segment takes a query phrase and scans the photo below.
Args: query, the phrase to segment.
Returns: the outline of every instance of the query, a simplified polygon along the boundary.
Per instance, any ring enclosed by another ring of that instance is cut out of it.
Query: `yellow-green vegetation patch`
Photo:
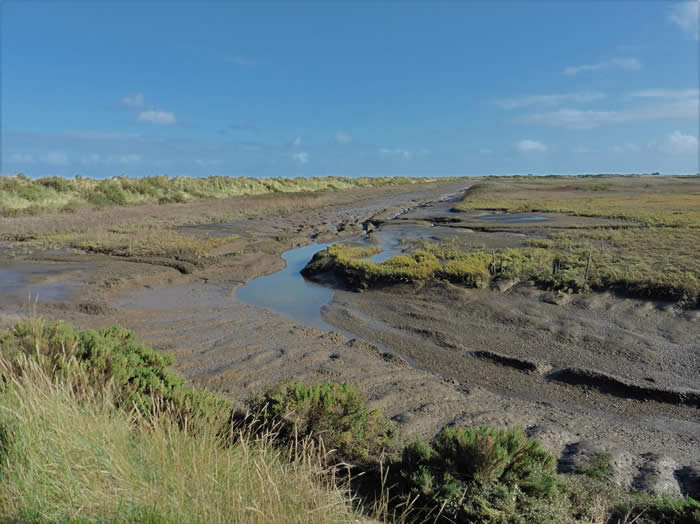
[[[0,216],[11,216],[61,211],[71,212],[80,207],[93,206],[98,207],[150,203],[182,203],[195,200],[228,198],[238,196],[276,193],[334,191],[351,188],[373,187],[432,182],[437,178],[400,177],[297,177],[293,178],[211,177],[203,178],[158,176],[141,178],[117,177],[99,180],[77,176],[72,179],[53,177],[32,179],[20,174],[14,177],[0,176]]]
[[[643,228],[630,230],[580,230],[570,233],[553,235],[548,239],[532,239],[529,247],[493,250],[489,253],[482,251],[462,251],[450,243],[434,244],[424,243],[422,248],[410,254],[403,254],[378,263],[353,256],[353,249],[337,243],[315,255],[303,272],[307,276],[330,272],[339,276],[351,287],[364,288],[386,284],[432,279],[444,280],[469,287],[484,287],[498,280],[528,281],[545,289],[575,292],[590,290],[613,290],[632,296],[676,300],[690,307],[697,307],[700,303],[700,262],[696,246],[700,245],[700,230],[692,228]]]
[[[490,180],[476,184],[453,209],[457,211],[480,210],[495,210],[511,213],[534,212],[555,212],[581,216],[626,219],[642,225],[682,227],[700,227],[700,177],[664,177],[644,176],[621,177],[601,177],[605,182],[595,178],[572,177],[539,177],[511,178],[504,180]]]
[[[89,231],[77,233],[36,234],[31,240],[35,243],[47,247],[69,247],[97,253],[128,257],[171,257],[194,261],[208,256],[212,250],[224,246],[237,239],[237,235],[201,237],[181,234],[174,230],[148,226],[125,226],[96,231]]]

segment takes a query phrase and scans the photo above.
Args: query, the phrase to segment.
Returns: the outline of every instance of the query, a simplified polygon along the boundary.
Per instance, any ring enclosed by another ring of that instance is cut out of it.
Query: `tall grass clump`
[[[101,389],[88,397],[75,392],[83,387],[83,381],[76,373],[77,383],[69,379],[58,382],[38,363],[27,364],[22,376],[7,379],[13,368],[3,360],[3,374],[6,378],[0,397],[0,433],[2,437],[0,472],[0,519],[15,522],[102,521],[165,522],[338,522],[354,520],[355,516],[346,493],[331,484],[317,454],[300,452],[303,459],[292,462],[271,441],[238,439],[234,446],[223,447],[213,427],[192,434],[165,416],[148,416],[145,424],[136,424],[119,408],[121,395],[114,386]]]

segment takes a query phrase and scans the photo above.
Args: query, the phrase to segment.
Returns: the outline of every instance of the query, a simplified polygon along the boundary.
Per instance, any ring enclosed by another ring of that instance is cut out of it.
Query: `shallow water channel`
[[[333,299],[334,290],[305,279],[300,272],[311,259],[315,253],[324,249],[330,245],[315,243],[304,247],[289,250],[283,253],[282,257],[287,263],[285,268],[274,274],[260,277],[252,280],[238,289],[235,295],[237,299],[252,305],[264,307],[292,318],[302,324],[330,331],[338,330],[323,320],[321,316],[321,309]]]

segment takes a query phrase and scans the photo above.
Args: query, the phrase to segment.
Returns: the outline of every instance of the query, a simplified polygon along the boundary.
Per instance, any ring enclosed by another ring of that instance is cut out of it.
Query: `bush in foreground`
[[[281,382],[249,402],[249,410],[262,426],[275,432],[279,441],[288,444],[300,439],[310,438],[318,442],[328,452],[332,451],[330,461],[334,463],[345,462],[355,464],[378,460],[383,452],[391,448],[396,432],[395,424],[382,415],[380,411],[368,409],[363,399],[346,383],[340,384],[332,382],[318,383],[310,386],[297,382]]]
[[[419,440],[404,449],[401,467],[406,484],[411,493],[418,496],[417,505],[432,513],[437,512],[445,518],[459,521],[488,520],[524,513],[525,507],[556,494],[558,486],[554,457],[542,448],[539,441],[528,439],[520,427],[504,430],[483,426],[478,428],[446,428],[429,444]]]
[[[137,341],[132,332],[118,326],[99,330],[76,330],[64,322],[47,324],[36,318],[16,325],[12,330],[0,336],[0,346],[3,358],[9,362],[12,376],[22,376],[30,363],[37,363],[53,380],[69,382],[86,397],[112,386],[115,405],[126,412],[136,411],[140,416],[153,416],[166,411],[181,425],[200,425],[215,426],[221,429],[230,416],[231,407],[229,402],[207,391],[185,387],[184,379],[168,368],[175,363],[173,358]]]

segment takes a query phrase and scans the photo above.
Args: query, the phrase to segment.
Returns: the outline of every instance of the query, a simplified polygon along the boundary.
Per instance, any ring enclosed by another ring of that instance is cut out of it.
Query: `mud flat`
[[[289,211],[265,213],[265,205],[275,206],[274,199],[260,199],[234,220],[218,223],[176,225],[177,232],[195,238],[234,238],[205,261],[194,261],[191,272],[182,272],[171,265],[80,250],[59,254],[18,241],[0,250],[0,272],[32,267],[39,273],[26,280],[16,279],[0,304],[0,317],[8,325],[33,284],[58,278],[70,292],[53,296],[39,291],[38,312],[84,326],[125,325],[157,348],[176,355],[179,370],[196,384],[247,395],[283,378],[349,380],[365,393],[372,404],[403,425],[407,435],[431,436],[448,424],[522,425],[562,459],[562,467],[575,460],[576,453],[608,453],[613,457],[616,479],[621,485],[685,493],[700,465],[700,411],[696,402],[700,371],[699,316],[697,310],[680,308],[673,302],[646,300],[593,291],[553,301],[547,292],[522,281],[499,289],[470,289],[443,282],[404,283],[357,293],[326,276],[322,287],[304,282],[297,272],[323,245],[295,252],[301,256],[289,261],[287,288],[277,288],[277,280],[254,280],[285,272],[284,252],[340,240],[385,247],[383,257],[410,251],[416,243],[447,241],[493,249],[522,246],[549,228],[563,229],[593,223],[609,225],[620,221],[537,212],[535,220],[484,218],[477,212],[453,213],[453,199],[470,183],[463,181],[386,189],[342,191]],[[202,203],[164,206],[150,212],[155,216],[179,216],[202,211]],[[121,209],[139,220],[150,220],[142,207]],[[215,204],[241,207],[243,198]],[[312,301],[303,289],[314,289],[319,295]],[[668,482],[650,482],[661,473]],[[42,228],[38,217],[32,227]],[[94,309],[78,307],[89,302]]]

